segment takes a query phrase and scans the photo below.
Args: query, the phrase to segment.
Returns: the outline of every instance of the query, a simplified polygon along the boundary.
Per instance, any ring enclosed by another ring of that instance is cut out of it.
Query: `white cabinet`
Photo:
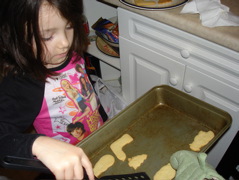
[[[153,87],[160,84],[169,84],[169,82],[178,88],[182,88],[182,78],[180,78],[184,76],[185,67],[184,65],[165,56],[158,54],[151,50],[141,46],[135,43],[123,38],[120,39],[121,57],[121,69],[122,87],[123,95],[128,102],[132,102]]]
[[[192,95],[206,102],[226,111],[231,115],[233,120],[231,127],[222,138],[210,152],[209,151],[208,160],[212,165],[217,166],[230,143],[237,132],[239,128],[239,89],[232,86],[216,79],[192,68],[188,67],[187,66],[184,81],[184,88],[188,86],[187,92]]]
[[[118,8],[118,14],[120,38],[121,70],[123,95],[128,102],[132,102],[155,85],[167,84],[198,98],[222,109],[231,114],[233,120],[232,126],[209,153],[208,158],[209,163],[215,167],[217,166],[239,128],[239,53],[215,44],[180,30],[126,10]]]

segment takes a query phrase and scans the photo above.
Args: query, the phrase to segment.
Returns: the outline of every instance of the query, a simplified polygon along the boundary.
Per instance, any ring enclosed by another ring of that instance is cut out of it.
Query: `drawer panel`
[[[239,88],[239,53],[218,45],[198,37],[175,28],[151,19],[135,13],[125,10],[121,8],[118,8],[119,28],[120,36],[142,46],[143,46],[163,55],[193,67],[199,70],[223,81],[235,87]]]
[[[208,154],[207,160],[212,166],[216,167],[220,161],[238,130],[239,126],[239,118],[238,120],[239,114],[239,89],[231,87],[226,84],[215,79],[192,68],[187,68],[186,70],[183,87],[186,92],[193,96],[198,98],[223,110],[227,112],[231,115],[233,121],[230,129],[226,133]]]

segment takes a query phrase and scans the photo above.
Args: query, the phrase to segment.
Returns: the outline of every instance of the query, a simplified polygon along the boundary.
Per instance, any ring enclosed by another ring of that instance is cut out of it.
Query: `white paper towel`
[[[225,6],[226,5],[221,4],[220,0],[193,0],[187,3],[186,3],[181,12],[182,13],[199,13],[200,15],[200,19],[203,26],[211,27],[224,26],[239,26],[239,16],[237,16],[233,14],[229,11],[229,7]]]

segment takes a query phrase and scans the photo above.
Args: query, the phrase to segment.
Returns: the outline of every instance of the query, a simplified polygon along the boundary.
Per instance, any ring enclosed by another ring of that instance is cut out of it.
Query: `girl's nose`
[[[59,41],[58,47],[62,49],[69,48],[70,42],[70,38],[69,40],[70,36],[69,38],[66,33],[63,33],[61,36],[60,40]]]

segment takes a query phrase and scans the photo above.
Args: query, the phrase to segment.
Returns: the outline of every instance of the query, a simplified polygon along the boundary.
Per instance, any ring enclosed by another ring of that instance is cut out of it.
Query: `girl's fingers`
[[[68,180],[72,180],[76,178],[74,178],[75,176],[74,169],[72,168],[67,168],[65,171],[64,176],[66,177],[63,179]]]
[[[83,156],[81,162],[83,167],[84,167],[89,179],[90,180],[94,180],[95,178],[94,177],[93,168],[92,170],[92,165],[87,156],[85,155],[83,155],[84,157]]]
[[[65,179],[65,171],[64,170],[60,170],[62,171],[53,172],[55,176],[55,177],[57,180],[61,180]]]
[[[74,179],[78,180],[82,180],[84,178],[84,174],[82,166],[79,164],[78,164],[74,166]]]

